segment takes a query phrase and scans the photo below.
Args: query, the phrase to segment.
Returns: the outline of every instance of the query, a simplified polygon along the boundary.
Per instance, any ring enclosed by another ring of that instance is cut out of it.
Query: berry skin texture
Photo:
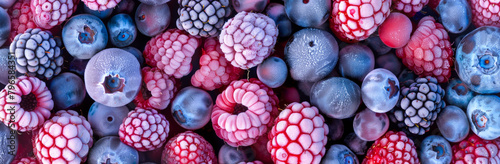
[[[190,73],[192,68],[191,64],[192,56],[194,55],[195,51],[200,44],[200,40],[188,34],[183,31],[176,29],[170,29],[162,34],[158,35],[150,40],[147,44],[144,51],[143,55],[145,59],[147,64],[153,67],[157,67],[162,70],[168,75],[174,76],[176,78],[180,78]]]
[[[470,134],[467,138],[459,143],[455,143],[452,147],[453,154],[452,155],[452,159],[451,163],[456,164],[479,164],[496,163],[500,163],[500,151],[498,151],[500,148],[500,139],[490,140],[484,140],[474,134]]]
[[[210,91],[221,87],[227,85],[231,82],[238,79],[243,72],[239,67],[235,67],[228,62],[220,48],[220,44],[216,38],[207,38],[204,42],[204,46],[202,50],[202,55],[200,59],[200,69],[195,72],[191,79],[191,84],[196,87],[199,87],[205,90]]]
[[[234,17],[228,20],[224,25],[220,35],[219,36],[219,41],[221,44],[221,49],[224,54],[226,59],[234,66],[243,69],[248,69],[258,65],[271,54],[276,43],[278,34],[279,33],[276,25],[274,21],[266,15],[258,13],[252,13],[243,11],[239,13]]]
[[[283,110],[281,112],[274,122],[275,124],[272,128],[268,136],[269,140],[267,144],[268,152],[270,152],[273,160],[276,163],[310,163],[319,164],[326,151],[327,136],[329,129],[325,122],[325,120],[316,107],[312,106],[307,102],[299,103],[295,102],[290,104]]]
[[[44,0],[31,0],[31,9],[33,13],[33,20],[40,28],[49,29],[53,28],[55,26],[62,24],[66,20],[71,17],[71,16],[76,9],[78,5],[79,0],[54,0],[50,1]]]
[[[405,163],[416,164],[420,163],[417,154],[416,148],[413,141],[407,137],[405,133],[401,132],[388,131],[385,135],[374,142],[371,147],[368,151],[366,157],[361,164],[377,164],[384,163],[388,164]]]
[[[161,164],[174,164],[172,163],[180,164],[191,164],[206,163],[208,164],[217,163],[217,159],[214,152],[212,145],[201,136],[191,131],[186,131],[175,136],[168,141],[163,150]]]
[[[472,10],[472,21],[474,25],[474,26],[478,27],[487,26],[493,26],[500,27],[500,12],[499,8],[500,6],[500,2],[495,0],[468,0]]]
[[[134,100],[134,104],[138,107],[145,108],[153,108],[158,110],[162,110],[166,108],[170,103],[174,96],[174,94],[177,90],[175,84],[176,82],[174,78],[166,74],[161,70],[157,68],[144,67],[142,69],[143,81],[143,85]]]
[[[71,110],[60,110],[49,120],[44,123],[43,127],[35,137],[34,145],[35,145],[34,151],[38,160],[42,163],[81,163],[85,162],[90,148],[93,146],[93,132],[89,123],[86,119],[75,111]]]
[[[333,6],[332,15],[330,19],[330,27],[336,36],[340,39],[345,42],[354,42],[364,40],[368,38],[372,34],[376,31],[378,26],[383,23],[385,19],[389,16],[390,12],[391,0],[373,0],[365,1],[333,0]]]
[[[431,76],[436,77],[439,83],[447,82],[451,75],[451,70],[453,63],[452,59],[453,53],[447,32],[441,24],[436,22],[430,15],[421,19],[416,30],[411,37],[407,45],[396,50],[397,56],[402,59],[403,64],[411,70],[417,75],[421,76]]]
[[[140,152],[150,151],[161,147],[166,141],[166,139],[170,130],[168,121],[164,116],[153,109],[147,109],[137,108],[133,111],[129,112],[128,117],[124,120],[120,126],[119,135],[122,142],[134,148]]]
[[[218,137],[224,140],[229,145],[234,147],[241,146],[248,146],[253,144],[257,141],[259,137],[265,134],[270,126],[277,110],[278,98],[272,90],[256,79],[250,79],[250,81],[244,80],[233,81],[222,93],[217,96],[216,103],[213,108],[211,117],[212,125]]]
[[[176,22],[177,27],[182,30],[186,30],[190,34],[194,36],[209,37],[219,36],[218,35],[224,24],[225,20],[231,13],[231,9],[229,4],[229,0],[178,0],[180,6],[177,11],[180,16]]]
[[[430,0],[395,0],[393,6],[394,9],[401,12],[405,14],[409,17],[412,17],[418,12],[426,5],[428,4]]]
[[[23,157],[25,158],[18,159],[11,162],[10,164],[40,164],[37,160],[36,158],[32,157]]]
[[[380,26],[378,31],[381,41],[388,46],[392,48],[400,48],[406,45],[410,39],[412,30],[412,23],[410,19],[405,15],[397,12],[392,12],[387,18]]]
[[[38,27],[35,23],[33,19],[33,13],[30,7],[30,0],[17,0],[14,5],[10,8],[9,7],[8,13],[10,17],[11,24],[10,37],[8,42],[14,40],[14,39],[17,35],[18,34],[23,33],[28,29],[32,28],[36,28]]]
[[[45,120],[49,118],[51,114],[50,112],[54,106],[51,93],[46,85],[46,83],[35,77],[22,76],[17,78],[16,83],[5,87],[0,93],[0,121],[7,125],[12,129],[22,132],[26,132],[36,130],[44,124]],[[13,86],[15,89],[9,89],[9,86]],[[7,98],[11,96],[15,97],[13,99]],[[13,118],[15,122],[11,122]]]
[[[120,2],[122,1],[120,0],[82,0],[85,5],[92,10],[94,10],[103,11],[108,9],[113,8]]]

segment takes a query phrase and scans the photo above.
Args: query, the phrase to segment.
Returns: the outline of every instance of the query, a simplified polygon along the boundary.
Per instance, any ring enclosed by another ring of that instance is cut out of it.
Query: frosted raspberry
[[[403,13],[409,17],[412,17],[418,12],[426,5],[429,3],[429,0],[394,0],[394,4],[393,5],[394,9]],[[434,0],[437,1],[439,0]]]
[[[266,134],[268,128],[272,123],[273,115],[277,110],[278,99],[274,92],[256,79],[250,79],[250,81],[244,80],[233,81],[221,94],[219,94],[216,100],[211,117],[213,127],[218,137],[224,140],[229,145],[234,147],[241,146],[248,146],[254,144],[260,136]]]
[[[436,22],[433,17],[428,16],[421,19],[416,30],[411,37],[407,45],[396,50],[397,56],[402,59],[403,64],[406,66],[416,74],[422,77],[429,76],[435,77],[439,83],[447,82],[451,74],[452,59],[453,53],[447,32],[441,24]]]
[[[342,40],[342,41],[351,42],[359,41],[367,39],[368,37],[376,31],[378,26],[383,23],[390,13],[391,0],[368,0],[364,1],[356,0],[333,0],[333,8],[330,20],[330,27],[336,36]]]
[[[163,151],[162,156],[162,163],[191,164],[206,163],[210,164],[211,163],[217,163],[217,159],[214,152],[212,145],[201,136],[191,131],[186,131],[175,136],[168,141]]]
[[[329,129],[325,122],[323,116],[319,114],[319,110],[315,107],[306,102],[299,103],[293,102],[286,107],[279,115],[274,122],[275,124],[272,128],[269,134],[269,141],[267,145],[268,152],[270,152],[273,160],[276,163],[320,163],[321,159],[324,155],[326,150],[325,146],[327,142],[327,136]]]
[[[39,162],[33,157],[26,157],[24,158],[18,159],[11,162],[10,164],[39,164]]]
[[[370,148],[367,153],[366,157],[362,163],[365,164],[395,163],[408,163],[413,164],[420,163],[417,154],[416,148],[413,141],[407,137],[405,133],[401,132],[388,131],[385,135],[375,141]]]
[[[258,13],[251,13],[243,11],[238,13],[232,18],[227,21],[224,25],[220,35],[219,36],[219,41],[221,45],[221,49],[224,54],[226,59],[234,66],[243,69],[249,69],[259,64],[270,55],[277,41],[278,31],[276,24],[272,19],[265,15]]]
[[[93,144],[93,132],[89,123],[86,119],[75,111],[71,110],[60,110],[50,120],[46,121],[35,137],[35,146],[34,151],[39,162],[44,163],[81,163],[85,162],[89,151]]]
[[[195,72],[191,79],[192,85],[196,87],[200,87],[206,90],[213,90],[229,84],[231,82],[238,79],[243,71],[240,69],[231,65],[226,59],[220,48],[220,43],[214,38],[207,38],[205,41],[204,46],[202,50],[202,55],[200,59],[200,69]]]
[[[237,164],[265,164],[263,162],[259,161],[254,161],[250,162],[240,162]]]
[[[472,10],[472,20],[473,24],[477,27],[486,26],[493,26],[500,27],[500,1],[496,0],[468,0]]]
[[[33,18],[34,22],[38,25],[38,27],[46,29],[50,29],[55,26],[59,25],[67,19],[70,18],[74,11],[76,10],[79,0],[31,0],[31,9],[33,13]]]
[[[119,132],[120,140],[124,143],[132,147],[141,152],[150,151],[161,147],[166,141],[166,139],[170,130],[168,121],[164,116],[153,109],[143,109],[138,107],[129,113],[127,118],[123,120],[122,124],[120,125]]]
[[[144,67],[142,70],[143,80],[142,86],[139,93],[134,100],[135,105],[138,107],[147,109],[148,108],[152,108],[160,110],[166,109],[177,90],[175,84],[175,79],[167,75],[161,70],[157,68]]]
[[[18,0],[15,3],[8,11],[11,21],[11,30],[10,37],[8,41],[10,43],[16,36],[16,35],[24,33],[27,29],[33,29],[38,27],[35,23],[33,19],[33,13],[30,8],[30,0]],[[6,45],[8,45],[7,42]]]
[[[82,0],[83,2],[89,9],[94,10],[102,11],[113,8],[119,3],[122,1],[120,0]]]
[[[12,85],[7,85],[0,93],[0,121],[7,125],[12,129],[24,132],[36,130],[42,126],[45,120],[49,118],[51,114],[50,112],[54,106],[51,93],[46,85],[46,83],[35,77],[20,76],[22,77],[17,78],[16,83]]]
[[[149,41],[146,46],[143,55],[147,64],[153,67],[157,67],[163,70],[168,75],[172,75],[176,78],[180,78],[190,73],[192,68],[191,64],[192,56],[194,55],[195,51],[200,44],[200,41],[195,37],[188,34],[181,30],[177,29],[170,29],[163,33],[156,36]]]
[[[485,164],[500,163],[500,139],[490,140],[486,140],[482,139],[473,133],[471,133],[467,138],[458,143],[455,143],[452,147],[453,154],[451,163],[456,164],[469,164],[473,163],[478,164]]]

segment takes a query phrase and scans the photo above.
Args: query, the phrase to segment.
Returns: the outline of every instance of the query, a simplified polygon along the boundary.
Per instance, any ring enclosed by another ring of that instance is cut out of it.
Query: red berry
[[[76,9],[80,0],[53,0],[47,1],[49,0],[31,0],[31,9],[33,13],[33,19],[36,24],[41,28],[46,29],[50,29],[58,25],[62,24],[65,20],[69,19]]]
[[[415,164],[419,163],[419,160],[417,154],[416,148],[413,141],[407,137],[405,133],[401,132],[388,131],[385,135],[375,141],[370,148],[367,153],[366,157],[362,163],[365,164],[370,164],[399,163],[403,164],[404,163]]]
[[[486,140],[482,139],[473,133],[471,133],[467,138],[458,143],[455,143],[452,147],[453,155],[451,163],[456,164],[473,164],[471,163],[479,164],[483,164],[500,163],[500,139],[490,140]]]
[[[39,164],[39,163],[36,158],[32,157],[27,157],[19,159],[18,159],[11,162],[10,164]]]
[[[469,0],[472,11],[472,20],[473,24],[477,27],[486,26],[493,26],[500,27],[500,1],[496,0]]]
[[[162,156],[162,164],[168,164],[172,163],[181,164],[200,164],[204,163],[211,164],[209,163],[217,164],[217,159],[214,152],[212,145],[201,136],[191,131],[186,131],[175,136],[168,141],[163,151]]]
[[[109,9],[111,9],[118,5],[121,1],[122,0],[82,0],[87,7],[92,10],[103,11]]]
[[[153,108],[158,110],[162,110],[167,108],[177,89],[175,85],[175,79],[172,77],[167,75],[161,70],[157,68],[144,67],[142,70],[143,81],[143,85],[137,95],[134,101],[137,107],[144,108]]]
[[[380,25],[378,33],[380,38],[383,43],[392,48],[400,48],[406,45],[410,39],[412,30],[412,23],[410,19],[405,15],[398,12],[392,12],[384,22]]]
[[[393,5],[394,9],[403,13],[407,15],[408,17],[412,17],[418,12],[426,5],[429,3],[429,0],[394,0],[394,4]]]
[[[30,8],[30,0],[17,0],[17,1],[8,11],[11,21],[11,26],[10,37],[8,41],[9,44],[12,40],[13,41],[16,36],[16,35],[24,33],[27,29],[33,29],[38,27],[35,23],[33,19],[33,13]],[[6,42],[5,45],[9,45]]]
[[[154,150],[161,147],[166,141],[166,139],[170,130],[168,121],[163,115],[158,113],[157,110],[151,109],[147,109],[137,108],[129,113],[127,118],[123,120],[122,124],[120,125],[119,132],[120,140],[124,143],[132,147],[141,152],[149,151]]]

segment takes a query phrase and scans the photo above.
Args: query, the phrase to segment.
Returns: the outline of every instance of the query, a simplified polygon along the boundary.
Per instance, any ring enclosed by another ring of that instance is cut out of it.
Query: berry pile
[[[0,163],[11,164],[87,163],[91,164],[116,163],[156,164],[179,163],[237,163],[241,164],[302,163],[426,164],[431,163],[500,163],[500,3],[496,0],[241,0],[0,0],[0,155]]]

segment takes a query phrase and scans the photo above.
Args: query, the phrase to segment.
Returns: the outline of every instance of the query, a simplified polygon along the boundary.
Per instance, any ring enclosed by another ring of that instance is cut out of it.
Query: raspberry
[[[191,131],[186,131],[175,136],[168,141],[163,151],[162,156],[162,163],[174,163],[178,164],[199,163],[217,163],[217,159],[214,152],[212,145],[201,136]]]
[[[456,164],[465,164],[465,163],[469,164],[473,163],[482,164],[500,163],[500,139],[490,140],[484,140],[472,133],[467,138],[458,143],[455,143],[452,147],[453,155],[451,163]]]
[[[249,69],[259,64],[270,55],[277,41],[278,31],[276,24],[272,19],[265,15],[258,13],[251,13],[244,11],[236,14],[236,16],[228,20],[224,25],[220,35],[219,36],[219,41],[221,44],[221,49],[224,54],[226,59],[234,66],[243,69]]]
[[[18,159],[11,162],[10,164],[39,164],[39,162],[35,159],[37,158],[31,157],[26,157],[24,158]]]
[[[395,163],[411,163],[409,164],[419,163],[419,158],[418,160],[416,148],[413,141],[407,137],[405,133],[401,132],[388,131],[384,136],[376,140],[368,151],[366,157],[362,163],[365,164]]]
[[[142,152],[154,150],[161,147],[166,141],[166,139],[170,130],[168,121],[164,116],[153,109],[145,109],[137,107],[137,108],[129,113],[127,118],[123,120],[122,124],[120,125],[119,132],[120,140],[124,143],[134,148],[138,151]]]
[[[420,20],[418,27],[411,37],[407,45],[396,50],[397,56],[402,59],[403,64],[406,66],[416,74],[422,77],[425,76],[431,76],[436,77],[439,83],[447,82],[451,75],[452,61],[453,53],[447,32],[440,23],[435,22],[434,18],[430,16],[426,16]]]
[[[325,154],[325,146],[327,142],[327,136],[329,129],[325,122],[323,116],[319,114],[319,110],[315,107],[306,102],[299,103],[295,102],[288,105],[279,115],[274,122],[275,124],[272,128],[268,136],[269,138],[267,145],[268,152],[270,152],[273,160],[276,163],[320,163],[321,159]]]
[[[31,9],[33,13],[33,18],[34,22],[38,25],[38,27],[46,29],[50,29],[55,26],[59,25],[71,16],[76,9],[78,5],[79,0],[53,0],[49,1],[45,0],[31,0]]]
[[[176,29],[170,29],[163,33],[156,36],[149,41],[146,46],[143,54],[147,64],[153,67],[157,67],[162,70],[168,75],[174,76],[176,78],[180,78],[190,73],[192,68],[191,64],[192,56],[194,55],[195,51],[200,44],[200,41],[195,37],[188,34],[183,31]]]
[[[263,136],[272,122],[273,116],[277,109],[278,99],[274,92],[256,79],[250,79],[250,81],[244,80],[233,81],[222,93],[217,96],[216,104],[214,105],[211,117],[213,127],[218,137],[224,140],[229,145],[234,147],[241,146],[248,146],[254,144],[260,136]]]
[[[354,42],[364,40],[368,38],[372,34],[376,31],[378,26],[383,23],[388,16],[390,12],[391,0],[370,0],[366,1],[354,0],[333,0],[333,8],[330,20],[330,27],[336,36],[343,41],[348,42]]]
[[[102,11],[113,8],[118,5],[117,4],[121,2],[121,0],[82,0],[85,5],[90,9],[93,10]]]
[[[46,121],[35,137],[35,153],[38,160],[43,163],[81,163],[85,162],[89,151],[93,144],[93,132],[89,123],[86,119],[75,111],[71,110],[60,110],[50,120]]]
[[[157,68],[144,67],[142,70],[143,80],[143,85],[137,95],[134,101],[137,107],[144,108],[152,108],[160,110],[166,109],[177,90],[175,84],[175,79],[167,75],[161,70]]]
[[[8,11],[11,21],[11,29],[10,38],[6,44],[7,45],[19,34],[25,33],[24,32],[28,29],[32,28],[36,28],[38,27],[35,23],[33,19],[33,13],[30,8],[30,0],[18,0]]]
[[[429,3],[429,0],[395,0],[393,5],[394,9],[403,13],[409,17],[412,17],[418,12],[426,5]],[[434,0],[437,1],[439,0]]]
[[[472,21],[474,25],[474,26],[478,27],[485,26],[493,26],[500,27],[500,11],[499,9],[500,5],[500,1],[496,0],[469,0],[469,3],[471,7],[472,11]]]
[[[242,70],[238,68],[233,66],[227,61],[222,52],[220,48],[220,43],[214,38],[207,38],[205,41],[204,46],[202,50],[202,55],[200,59],[200,69],[195,72],[191,79],[192,85],[196,87],[200,87],[206,90],[213,90],[229,84],[231,82],[238,79],[242,72]]]
[[[51,114],[50,112],[54,106],[51,93],[46,86],[46,83],[35,77],[22,76],[17,79],[15,84],[6,86],[0,93],[0,121],[7,125],[12,129],[24,132],[36,130],[42,126],[45,120],[49,118]],[[14,89],[9,88],[10,86],[14,86]],[[14,120],[14,122],[10,121]]]

